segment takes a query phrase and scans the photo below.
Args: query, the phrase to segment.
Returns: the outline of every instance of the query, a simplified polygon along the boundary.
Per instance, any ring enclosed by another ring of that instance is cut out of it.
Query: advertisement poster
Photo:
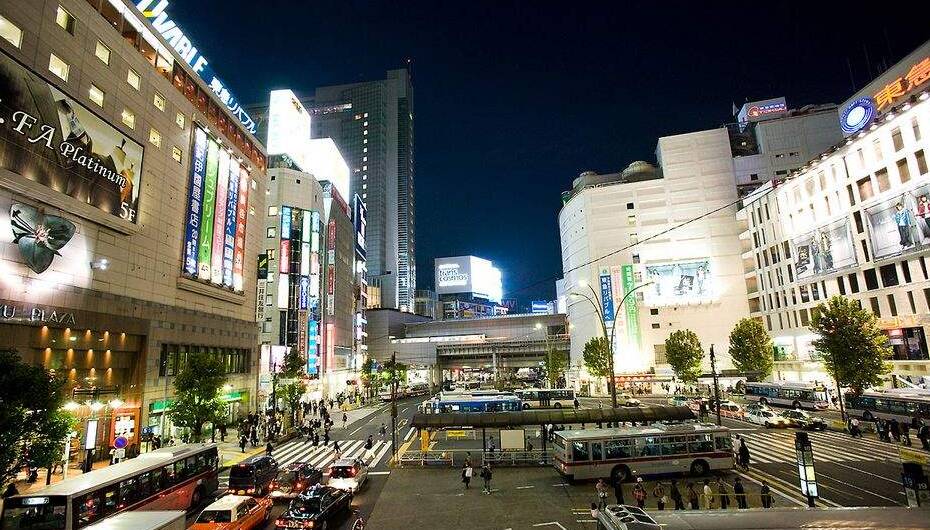
[[[233,288],[233,265],[235,244],[236,226],[237,222],[236,215],[238,200],[239,177],[240,165],[231,159],[227,178],[227,195],[223,244],[223,261],[222,265],[223,271],[223,285],[228,288]],[[267,261],[264,272],[267,273]]]
[[[692,303],[714,298],[716,292],[708,259],[687,262],[659,264],[646,266],[646,279],[654,283],[643,289],[645,304],[650,305],[675,305]]]
[[[0,166],[24,178],[62,193],[129,222],[137,222],[144,148],[82,105],[31,72],[4,53],[0,53]]]
[[[627,345],[634,351],[639,352],[641,344],[641,335],[639,321],[639,315],[637,302],[635,294],[627,296],[635,287],[635,277],[632,265],[622,265],[621,272],[623,295],[626,299],[624,303],[624,310],[627,335]]]
[[[184,257],[184,272],[191,277],[197,276],[200,234],[200,213],[203,202],[203,183],[206,172],[207,144],[207,135],[203,129],[194,127],[193,153],[191,167],[191,175],[188,190],[187,214],[185,232]]]
[[[926,246],[930,241],[930,184],[924,184],[909,191],[893,196],[865,209],[866,219],[874,258],[881,258],[895,255]]]
[[[219,166],[216,187],[216,193],[213,234],[214,234],[211,255],[211,279],[213,283],[218,285],[223,283],[223,257],[225,241],[227,193],[228,187],[228,177],[230,161],[229,153],[224,149],[220,149]]]
[[[856,264],[855,250],[848,219],[842,218],[793,239],[795,262],[795,270],[798,280],[839,270]]]
[[[363,201],[360,196],[356,194],[353,201],[354,205],[354,214],[353,221],[355,232],[355,247],[357,258],[364,260],[366,257],[366,249],[367,213],[367,209]]]
[[[206,172],[203,190],[203,205],[201,211],[200,242],[198,254],[198,275],[199,279],[207,281],[211,280],[211,257],[213,246],[213,219],[215,211],[216,191],[216,183],[218,174],[219,156],[219,145],[213,140],[208,140]]]
[[[233,287],[235,291],[242,292],[243,287],[244,260],[246,227],[248,208],[249,175],[247,170],[244,166],[240,168],[238,200],[236,219],[236,228],[233,269]]]
[[[605,323],[612,323],[615,317],[614,308],[611,272],[608,267],[601,267],[599,271],[599,281],[601,297],[602,312]]]

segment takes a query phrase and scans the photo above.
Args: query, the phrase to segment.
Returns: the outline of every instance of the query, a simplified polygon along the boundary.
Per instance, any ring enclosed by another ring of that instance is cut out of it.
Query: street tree
[[[608,339],[601,337],[595,337],[588,340],[583,349],[582,359],[587,370],[593,377],[604,377],[607,382],[607,388],[610,392],[612,382],[611,365],[611,356],[612,354]]]
[[[404,363],[388,360],[383,363],[380,371],[379,376],[385,383],[390,384],[394,382],[400,384],[406,381],[408,366]]]
[[[28,465],[49,468],[62,460],[65,441],[75,422],[73,417],[61,409],[65,398],[65,380],[40,366],[25,364],[15,350],[0,351],[0,449],[0,485],[5,484],[15,477],[18,471]]]
[[[560,380],[564,376],[569,364],[569,357],[567,352],[550,347],[544,359],[543,370],[550,388],[557,388]]]
[[[667,360],[679,380],[685,383],[695,383],[701,374],[701,361],[703,357],[703,349],[697,336],[693,331],[686,329],[672,332],[665,342],[665,351]]]
[[[285,377],[292,378],[297,377],[305,373],[306,367],[306,357],[295,347],[290,347],[282,360],[282,365],[280,368],[280,373]]]
[[[839,296],[835,296],[817,306],[810,328],[817,337],[812,344],[821,355],[826,371],[836,383],[841,405],[842,404],[841,387],[849,387],[857,394],[868,388],[882,383],[882,376],[890,371],[890,366],[886,361],[891,355],[891,350],[886,345],[887,337],[878,326],[874,315],[869,311],[860,307],[855,300]]]
[[[375,370],[376,363],[373,358],[369,357],[363,363],[361,367],[360,378],[366,390],[366,395],[370,398],[377,389],[373,389],[373,386],[377,384],[376,373],[376,368]]]
[[[175,379],[174,383],[176,398],[169,413],[175,425],[189,430],[193,441],[198,442],[203,439],[203,428],[206,423],[217,423],[225,417],[225,404],[219,399],[220,390],[226,381],[225,368],[217,356],[204,352],[193,352],[188,355],[186,364],[182,367]]]
[[[760,320],[748,317],[737,322],[729,336],[729,353],[736,368],[743,372],[756,372],[759,380],[763,380],[771,374],[774,366],[774,353],[772,340],[767,330]]]
[[[300,400],[306,391],[306,383],[302,380],[298,378],[285,383],[279,388],[278,393],[279,397],[284,401],[288,408],[289,414],[290,426],[294,427],[296,423],[297,411],[300,405]]]

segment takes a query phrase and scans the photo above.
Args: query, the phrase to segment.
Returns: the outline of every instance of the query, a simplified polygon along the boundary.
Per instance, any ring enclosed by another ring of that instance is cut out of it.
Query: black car
[[[826,422],[821,418],[814,416],[807,412],[799,410],[789,410],[783,412],[781,415],[786,418],[792,427],[794,427],[806,430],[826,430]]]
[[[320,485],[316,485],[307,490],[292,501],[285,512],[275,520],[275,529],[324,529],[328,527],[329,523],[343,517],[347,517],[351,512],[352,494],[341,490]]]
[[[323,476],[323,471],[312,466],[308,463],[300,462],[294,462],[279,470],[276,478],[271,484],[271,497],[273,500],[286,499],[293,499],[309,488],[322,482]]]
[[[230,467],[228,492],[232,494],[262,496],[269,491],[271,483],[277,476],[279,468],[277,463],[271,456],[254,456]]]

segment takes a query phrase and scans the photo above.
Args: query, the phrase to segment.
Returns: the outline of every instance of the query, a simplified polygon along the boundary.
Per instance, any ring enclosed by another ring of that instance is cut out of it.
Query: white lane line
[[[407,434],[404,436],[403,440],[406,441],[413,435],[416,430],[415,428],[411,427]]]
[[[842,464],[835,464],[841,467],[848,469],[871,476],[889,482],[893,483],[897,485],[901,485],[901,480],[893,480],[883,476],[873,473],[854,467]]]
[[[363,424],[356,429],[350,433],[350,437],[351,436],[355,435],[358,431],[365,427],[366,425]]]
[[[388,475],[392,472],[390,471],[370,471],[368,474],[373,476],[378,475],[378,476],[383,475]]]
[[[900,502],[881,495],[872,491],[861,488],[849,483],[848,481],[840,480],[825,474],[822,471],[817,473],[820,477],[824,477],[844,485],[846,487],[850,487],[857,490],[869,495],[875,496],[893,503],[900,504]],[[821,487],[829,487],[820,482]],[[844,493],[848,495],[853,495],[848,492]]]
[[[378,465],[390,448],[390,444],[385,442],[381,442],[385,444],[382,449],[372,461],[369,465],[369,467],[374,467]]]
[[[770,488],[770,490],[776,493],[781,497],[787,500],[800,506],[806,506],[806,503],[798,499],[789,496],[777,488]],[[736,474],[743,478],[756,484],[761,487],[762,483],[751,476],[742,472],[736,471]]]
[[[529,486],[519,486],[515,488],[515,489],[519,490],[535,488],[536,487],[531,485]]]

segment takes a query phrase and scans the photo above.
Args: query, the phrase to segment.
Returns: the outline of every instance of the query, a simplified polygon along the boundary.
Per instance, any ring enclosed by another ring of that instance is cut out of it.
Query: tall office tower
[[[365,82],[317,88],[311,110],[314,114],[313,137],[333,137],[351,170],[352,181],[351,186],[367,206],[367,265],[371,285],[381,285],[381,307],[395,308],[405,311],[413,311],[414,290],[416,286],[414,168],[414,115],[413,94],[410,76],[406,69],[389,70],[385,79]]]

